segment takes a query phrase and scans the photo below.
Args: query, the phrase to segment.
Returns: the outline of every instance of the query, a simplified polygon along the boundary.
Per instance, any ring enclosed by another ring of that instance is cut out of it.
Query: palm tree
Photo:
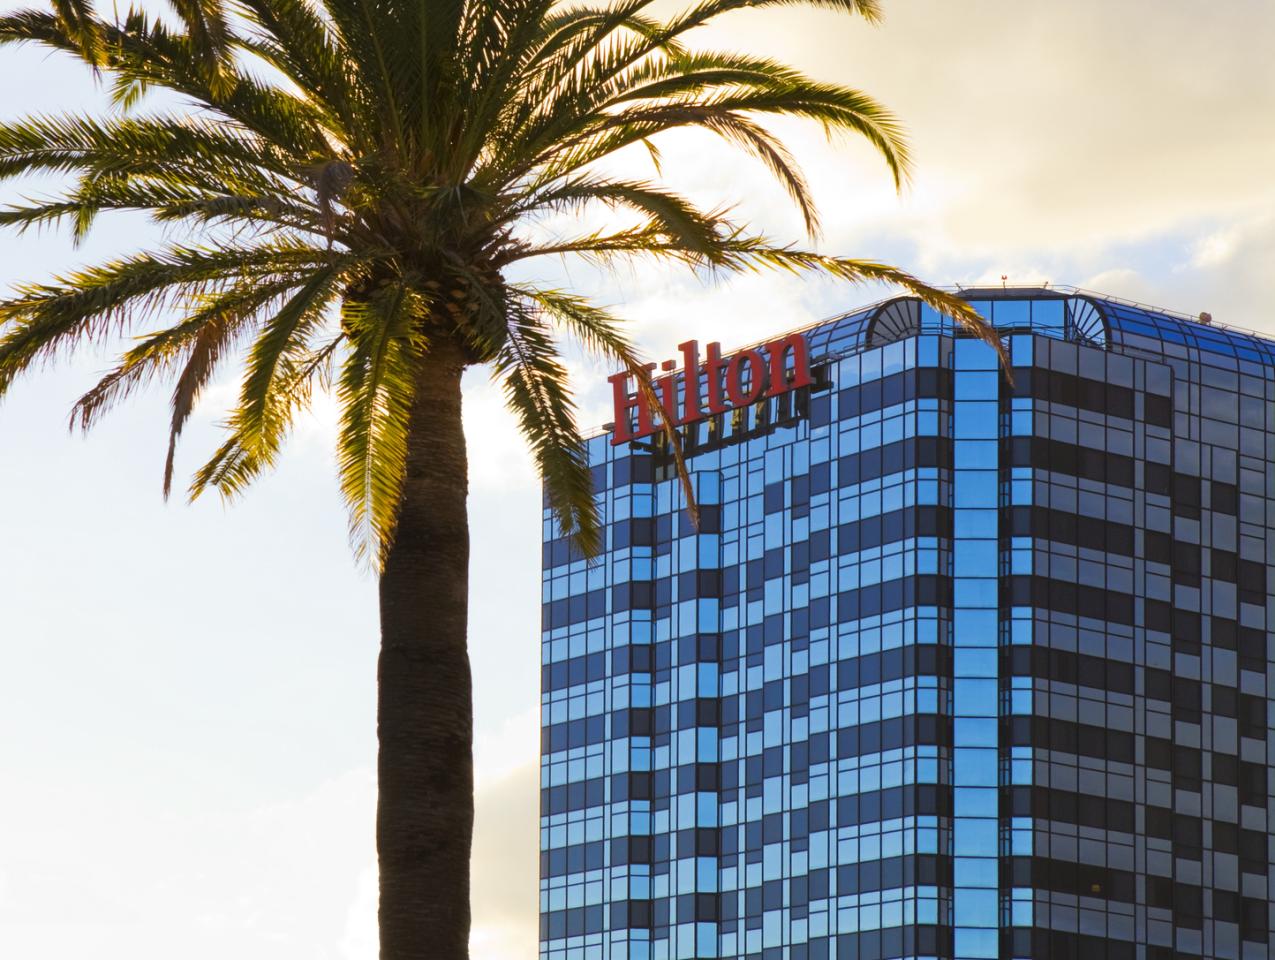
[[[27,11],[0,18],[0,43],[33,42],[82,60],[109,89],[116,110],[105,116],[34,117],[0,126],[0,176],[61,173],[63,192],[0,211],[0,222],[18,229],[69,222],[78,239],[104,211],[140,211],[188,239],[19,288],[0,303],[0,393],[32,365],[67,354],[80,343],[134,336],[114,367],[74,404],[71,420],[83,429],[153,377],[174,383],[163,493],[171,491],[175,445],[203,391],[228,362],[242,361],[241,389],[222,444],[192,479],[191,498],[211,488],[230,498],[275,463],[295,417],[317,389],[334,389],[340,405],[339,472],[355,550],[379,575],[382,646],[378,670],[380,926],[383,958],[467,956],[472,788],[470,671],[466,648],[468,544],[460,375],[467,366],[485,365],[500,384],[537,461],[557,523],[589,555],[600,547],[600,524],[558,345],[565,334],[640,375],[640,363],[615,317],[570,291],[509,281],[506,268],[530,258],[571,254],[602,261],[647,256],[718,274],[771,268],[898,283],[994,342],[968,305],[882,263],[839,258],[772,242],[652,181],[609,174],[601,162],[629,148],[650,150],[658,174],[658,140],[666,131],[700,127],[759,159],[787,190],[813,236],[818,216],[800,169],[763,121],[776,115],[802,118],[869,140],[901,184],[910,166],[899,124],[862,92],[812,80],[775,59],[690,47],[688,34],[725,13],[790,0],[699,0],[669,21],[653,17],[649,0],[602,0],[561,5],[550,0],[198,0],[173,0],[170,23],[135,9],[115,22],[98,18],[84,0],[53,0],[54,12]],[[624,226],[545,239],[536,221],[597,206],[627,210]],[[876,20],[877,0],[815,0],[815,4]],[[168,326],[137,336],[139,325],[160,314]]]

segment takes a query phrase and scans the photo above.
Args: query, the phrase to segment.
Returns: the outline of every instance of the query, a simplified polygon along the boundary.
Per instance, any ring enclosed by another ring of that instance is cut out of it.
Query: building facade
[[[614,445],[615,429],[588,442],[607,533],[605,554],[592,565],[579,558],[544,515],[541,960],[1024,958],[1162,960],[1272,957],[1275,601],[1275,343],[1071,289],[965,290],[965,295],[1003,335],[1011,377],[999,370],[996,352],[913,299],[897,298],[800,332],[807,355],[785,354],[786,384],[748,357],[726,370],[713,407],[715,370],[699,368],[689,396],[684,376],[673,413],[710,406],[679,431],[701,518],[690,524],[668,444],[657,434]]]

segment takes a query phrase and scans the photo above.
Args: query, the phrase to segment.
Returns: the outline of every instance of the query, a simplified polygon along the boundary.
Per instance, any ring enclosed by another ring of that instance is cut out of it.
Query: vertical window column
[[[979,340],[959,339],[954,348],[953,455],[953,573],[953,729],[952,774],[954,809],[952,837],[954,960],[989,960],[998,956],[998,642],[999,372],[996,352]]]
[[[675,564],[678,587],[675,629],[678,647],[676,688],[677,722],[675,810],[676,956],[684,958],[715,958],[719,956],[720,889],[720,752],[721,692],[720,679],[721,641],[721,481],[717,471],[700,471],[693,478],[696,497],[701,509],[701,526],[695,531],[684,516],[679,518],[681,535],[677,541]]]
[[[613,601],[607,628],[613,654],[627,644],[626,675],[612,674],[609,685],[612,714],[609,746],[611,785],[607,810],[607,831],[610,853],[607,898],[609,902],[607,947],[610,959],[651,960],[656,922],[655,875],[658,856],[654,808],[657,773],[655,740],[658,723],[655,690],[658,655],[653,617],[656,564],[653,543],[657,500],[655,484],[650,483],[650,459],[629,458],[622,473],[631,485],[624,510],[613,510],[608,519],[619,516],[632,521],[631,530],[642,529],[612,562],[610,573]],[[639,603],[634,585],[643,584],[648,592]],[[614,602],[617,589],[630,599],[623,605]]]
[[[1033,712],[1033,672],[1030,667],[1035,630],[1032,618],[1038,614],[1025,597],[1015,597],[1012,590],[1002,590],[1001,639],[1004,663],[1027,663],[1026,669],[1007,669],[1000,681],[1002,736],[1007,737],[1000,756],[1002,798],[1000,843],[1003,860],[1001,899],[1002,943],[1012,957],[1023,957],[1031,953],[1035,890],[1030,884],[1030,865],[1035,827],[1030,804],[1034,779],[1030,735]],[[1030,522],[1031,512],[1038,499],[1032,467],[1011,462],[1001,471],[1007,482],[1008,502],[1002,504],[1003,517],[1027,517],[1025,528],[1019,520],[1002,523],[1002,572],[1012,581],[1033,576],[1034,529]],[[1002,410],[1008,435],[1029,444],[1034,433],[1037,404],[1032,391],[1032,378],[1047,375],[1047,366],[1037,365],[1036,336],[1016,335],[1009,340],[1016,384],[1002,383]]]

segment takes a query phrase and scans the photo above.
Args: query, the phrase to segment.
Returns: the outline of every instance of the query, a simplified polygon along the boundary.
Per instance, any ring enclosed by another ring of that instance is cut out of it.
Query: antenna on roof
[[[1007,275],[1002,274],[1000,278],[1002,282],[1002,288],[1005,289],[1007,282]]]

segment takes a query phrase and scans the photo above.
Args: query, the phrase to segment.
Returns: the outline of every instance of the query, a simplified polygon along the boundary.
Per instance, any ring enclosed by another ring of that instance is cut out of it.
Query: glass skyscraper
[[[1275,342],[1073,289],[966,289],[963,294],[1004,335],[1009,377],[993,351],[914,299],[896,298],[802,331],[813,382],[682,426],[684,455],[702,513],[698,530],[688,520],[669,446],[656,435],[613,446],[610,431],[588,444],[606,529],[606,553],[591,565],[573,553],[546,512],[544,522],[540,957],[544,960],[1007,958],[1162,960],[1272,957],[1273,579],[1275,564]]]

